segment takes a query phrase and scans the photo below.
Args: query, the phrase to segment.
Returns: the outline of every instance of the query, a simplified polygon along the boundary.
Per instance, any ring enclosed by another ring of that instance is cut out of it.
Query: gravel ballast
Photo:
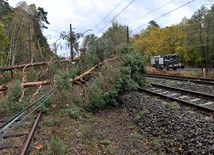
[[[163,100],[159,99],[155,99],[155,97],[151,97],[144,93],[133,92],[127,95],[131,96],[130,97],[130,101],[125,103],[124,105],[128,110],[131,117],[136,123],[139,127],[142,133],[143,134],[151,136],[158,139],[159,149],[165,154],[174,155],[203,155],[210,155],[214,154],[214,120],[209,117],[202,116],[196,112],[190,111],[185,107],[175,108],[167,106],[163,104]]]

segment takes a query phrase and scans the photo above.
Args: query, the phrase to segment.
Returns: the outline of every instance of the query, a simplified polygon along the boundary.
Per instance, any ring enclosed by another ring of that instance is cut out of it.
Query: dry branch
[[[33,97],[34,97],[38,94],[42,87],[42,86],[41,84],[33,95]]]
[[[26,92],[27,91],[22,90],[22,93],[19,99],[19,102],[21,102],[21,101],[24,96]]]

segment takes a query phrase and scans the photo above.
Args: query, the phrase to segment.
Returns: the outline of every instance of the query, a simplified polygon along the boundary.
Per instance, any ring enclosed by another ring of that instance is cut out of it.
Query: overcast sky
[[[122,24],[128,25],[133,32],[131,32],[135,34],[141,30],[146,28],[149,21],[156,19],[161,16],[189,2],[192,2],[187,5],[171,13],[160,18],[156,22],[162,27],[168,26],[170,25],[179,23],[183,17],[190,18],[194,12],[198,9],[203,5],[207,5],[207,0],[25,0],[28,5],[34,3],[38,7],[43,7],[48,13],[48,19],[50,23],[47,30],[44,30],[44,34],[48,39],[49,44],[51,44],[57,40],[60,36],[60,32],[64,31],[69,32],[69,24],[72,24],[75,33],[81,33],[86,32],[85,35],[92,33],[99,36],[112,24],[106,25],[129,4],[132,4],[115,19]],[[15,7],[20,0],[8,0],[9,4],[14,7]],[[63,46],[64,49],[57,54],[66,55],[68,50]],[[115,7],[117,7],[104,21],[103,18],[107,16]],[[94,31],[87,31],[89,29],[91,29]],[[134,21],[139,18],[140,20]],[[61,40],[62,44],[65,43]],[[156,9],[160,7],[160,9]],[[99,22],[103,20],[103,22]],[[98,25],[96,24],[101,23]]]

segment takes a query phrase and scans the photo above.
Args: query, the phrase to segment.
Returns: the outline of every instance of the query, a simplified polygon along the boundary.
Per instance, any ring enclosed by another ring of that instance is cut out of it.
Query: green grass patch
[[[148,114],[149,114],[149,111],[148,110],[144,108],[145,109],[143,109],[137,113],[135,119],[133,120],[138,121],[142,119]]]
[[[60,124],[60,120],[54,119],[56,118],[50,118],[48,117],[44,119],[42,123],[44,125],[49,127],[53,127],[59,125]]]
[[[135,131],[132,135],[133,138],[139,140],[144,140],[145,139],[144,135],[141,134]]]
[[[178,110],[181,108],[179,104],[176,102],[169,102],[165,104],[165,107],[169,109]]]

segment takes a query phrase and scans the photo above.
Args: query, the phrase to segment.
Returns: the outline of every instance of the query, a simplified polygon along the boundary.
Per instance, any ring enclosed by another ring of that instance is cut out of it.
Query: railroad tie
[[[174,94],[169,94],[169,96],[175,96],[179,94],[177,93],[172,93]]]
[[[202,106],[204,106],[214,104],[214,102],[210,101],[203,104],[199,104]]]
[[[184,95],[179,97],[177,97],[181,99],[188,98],[188,96]]]
[[[200,98],[197,98],[190,100],[190,102],[195,102],[201,100]]]
[[[154,92],[160,92],[164,90],[161,89],[156,89],[158,90],[154,90]]]
[[[166,91],[162,92],[162,94],[166,94],[170,92],[169,91]]]

